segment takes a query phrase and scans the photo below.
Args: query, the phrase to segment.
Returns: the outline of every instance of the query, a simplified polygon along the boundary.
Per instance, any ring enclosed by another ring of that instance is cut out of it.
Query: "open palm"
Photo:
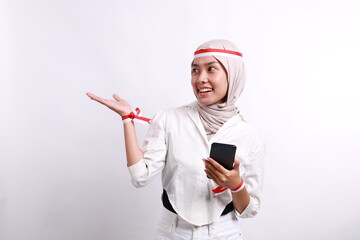
[[[88,92],[86,94],[89,98],[98,102],[106,106],[110,109],[122,116],[128,115],[132,110],[131,106],[128,102],[123,99],[121,99],[118,95],[114,94],[113,95],[113,99],[115,100],[109,99],[104,99],[93,94]]]

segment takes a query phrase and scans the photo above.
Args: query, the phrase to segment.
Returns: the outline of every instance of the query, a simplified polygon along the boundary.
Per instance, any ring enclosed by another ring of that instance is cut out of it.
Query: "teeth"
[[[209,92],[213,90],[209,88],[203,88],[205,89],[200,89],[199,92],[204,93],[205,92]]]

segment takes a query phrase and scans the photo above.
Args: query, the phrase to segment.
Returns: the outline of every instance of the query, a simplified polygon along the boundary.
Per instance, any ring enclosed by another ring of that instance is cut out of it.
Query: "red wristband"
[[[237,185],[239,186],[233,189],[231,189],[231,192],[236,193],[236,192],[240,192],[245,186],[243,179],[241,179],[241,181],[239,185]]]

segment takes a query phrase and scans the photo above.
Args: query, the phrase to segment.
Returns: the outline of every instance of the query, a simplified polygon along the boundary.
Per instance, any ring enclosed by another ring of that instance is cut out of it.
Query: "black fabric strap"
[[[164,188],[163,190],[162,199],[163,205],[166,209],[176,214],[177,214],[175,210],[173,208],[170,202],[166,191],[165,190]]]
[[[175,210],[173,208],[170,202],[166,191],[163,188],[162,200],[163,206],[168,210],[176,214],[177,214]],[[225,215],[234,210],[234,207],[232,202],[230,202],[225,208],[222,213],[221,216]]]

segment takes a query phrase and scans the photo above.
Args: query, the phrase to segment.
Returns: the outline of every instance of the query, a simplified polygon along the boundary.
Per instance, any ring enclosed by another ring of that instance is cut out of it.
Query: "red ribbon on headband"
[[[150,124],[151,119],[145,117],[141,117],[141,110],[138,108],[135,109],[135,110],[128,115],[122,116],[122,119],[124,123],[125,123],[132,120],[135,122],[141,123],[144,124]]]
[[[200,49],[202,50],[195,51],[194,54],[195,55],[210,53],[216,54],[217,53],[226,54],[235,55],[241,57],[243,56],[242,53],[236,51],[221,49]]]

